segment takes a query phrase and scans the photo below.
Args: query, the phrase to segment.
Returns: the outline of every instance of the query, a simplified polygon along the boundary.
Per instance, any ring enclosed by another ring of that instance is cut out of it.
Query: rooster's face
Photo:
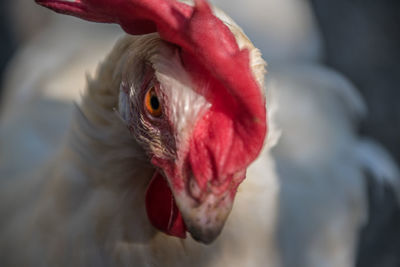
[[[55,0],[35,0],[40,4],[59,12],[98,22],[119,23],[126,32],[135,35],[155,32],[159,34],[139,36],[133,41],[128,54],[124,55],[119,110],[137,141],[143,146],[155,168],[155,172],[147,190],[146,203],[148,217],[155,227],[169,234],[184,237],[187,229],[195,239],[207,243],[215,239],[220,232],[231,209],[238,185],[245,177],[247,167],[259,155],[267,131],[265,103],[263,89],[264,62],[257,51],[235,23],[221,12],[220,17],[229,21],[224,22],[215,15],[206,0],[195,0],[193,6],[178,1],[162,0],[81,0],[77,1]]]
[[[120,96],[120,112],[137,141],[143,146],[155,168],[154,176],[148,188],[146,202],[149,219],[155,227],[169,234],[184,238],[186,228],[195,239],[208,243],[212,241],[220,232],[231,209],[237,186],[244,179],[246,168],[226,172],[232,140],[232,118],[210,102],[209,90],[212,82],[205,79],[195,83],[184,67],[178,48],[160,40],[157,35],[136,38],[124,67]],[[140,46],[145,44],[147,50],[141,50]]]

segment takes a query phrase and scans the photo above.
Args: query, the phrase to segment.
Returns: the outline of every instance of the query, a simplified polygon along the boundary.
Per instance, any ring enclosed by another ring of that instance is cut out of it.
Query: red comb
[[[199,78],[202,74],[209,75],[216,86],[212,86],[215,92],[211,92],[213,104],[218,102],[222,105],[230,105],[222,108],[224,112],[228,111],[228,116],[232,118],[234,131],[236,135],[232,143],[232,151],[237,151],[235,155],[228,156],[238,159],[243,159],[239,167],[237,159],[233,161],[235,166],[224,167],[231,170],[243,168],[256,158],[262,147],[266,132],[266,118],[265,103],[262,91],[255,80],[250,67],[249,52],[245,50],[240,50],[233,34],[223,22],[213,15],[210,7],[206,0],[195,0],[195,7],[173,0],[77,0],[73,2],[58,0],[34,0],[39,4],[60,13],[71,15],[87,20],[96,22],[117,23],[129,34],[143,34],[157,31],[163,39],[181,47],[183,61],[188,69],[197,71],[193,78]],[[233,101],[223,101],[226,96],[232,96]],[[242,158],[241,153],[246,150],[246,156]],[[236,145],[238,149],[234,149]]]

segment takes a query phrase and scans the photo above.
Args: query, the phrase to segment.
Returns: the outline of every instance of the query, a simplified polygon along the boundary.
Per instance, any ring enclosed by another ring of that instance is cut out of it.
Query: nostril
[[[191,172],[191,175],[189,177],[189,182],[188,184],[190,195],[197,200],[200,201],[201,197],[202,197],[202,193],[203,193],[201,189],[198,185],[195,179],[195,178]]]

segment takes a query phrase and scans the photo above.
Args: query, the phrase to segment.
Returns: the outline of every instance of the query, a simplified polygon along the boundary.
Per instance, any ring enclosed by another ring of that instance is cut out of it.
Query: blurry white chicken
[[[353,124],[365,111],[362,101],[348,82],[337,74],[313,63],[316,44],[304,47],[310,54],[302,50],[296,53],[279,45],[281,30],[277,30],[271,39],[276,45],[264,57],[272,63],[268,77],[267,93],[269,124],[269,138],[261,155],[247,170],[247,177],[240,186],[231,212],[220,236],[210,245],[205,246],[188,237],[184,240],[162,234],[153,228],[147,218],[145,206],[145,192],[154,170],[123,122],[128,115],[118,108],[124,100],[118,97],[121,74],[128,73],[129,79],[135,79],[129,71],[136,69],[130,60],[156,43],[155,36],[123,38],[102,65],[82,101],[80,111],[70,102],[78,99],[84,84],[84,71],[92,69],[115,39],[114,35],[102,25],[90,25],[72,20],[50,26],[21,53],[11,69],[0,127],[0,194],[0,266],[30,265],[39,266],[77,265],[106,266],[114,264],[144,266],[353,266],[358,232],[366,218],[364,183],[362,171],[366,162],[370,161],[376,165],[372,169],[385,178],[394,178],[397,170],[379,149],[357,140]],[[279,134],[271,117],[276,107],[276,100],[279,100],[279,110],[276,114],[282,136],[273,153],[278,166],[279,182],[268,149],[276,143]],[[251,44],[236,30],[236,36],[240,46]],[[275,9],[283,13],[290,1],[282,1]],[[221,19],[230,23],[231,30],[238,29],[229,18],[218,12]],[[262,67],[257,80],[262,84]],[[139,175],[144,179],[131,180]],[[68,123],[72,116],[70,131]],[[265,1],[266,6],[274,1]]]

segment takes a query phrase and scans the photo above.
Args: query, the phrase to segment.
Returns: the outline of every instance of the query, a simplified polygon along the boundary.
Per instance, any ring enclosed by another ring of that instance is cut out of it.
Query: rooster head
[[[230,212],[238,187],[245,177],[247,168],[259,154],[263,145],[267,129],[263,84],[264,64],[258,52],[233,22],[225,23],[215,16],[206,0],[196,0],[194,6],[171,0],[78,0],[74,2],[59,0],[35,0],[40,4],[58,12],[97,22],[118,23],[128,33],[134,35],[149,34],[144,36],[140,46],[133,46],[130,57],[126,60],[120,90],[119,111],[136,139],[148,153],[150,161],[156,169],[146,192],[146,209],[149,220],[156,228],[170,235],[185,238],[187,230],[198,241],[209,244],[219,235]]]

